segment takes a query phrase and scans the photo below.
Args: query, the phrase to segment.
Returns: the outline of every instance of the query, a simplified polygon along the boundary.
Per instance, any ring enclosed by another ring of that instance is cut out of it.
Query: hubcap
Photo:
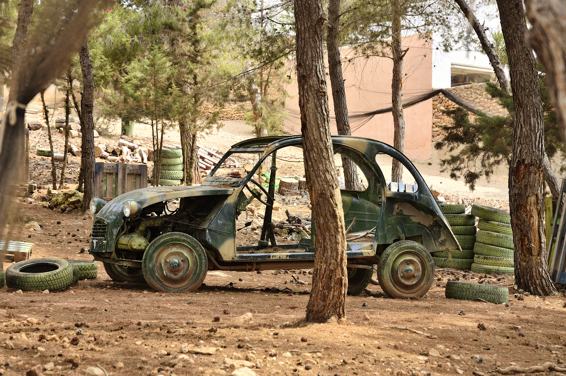
[[[194,275],[195,261],[195,256],[190,248],[182,244],[168,244],[160,249],[157,253],[155,259],[157,277],[159,278],[164,285],[170,288],[178,288],[186,285]]]
[[[419,257],[413,254],[401,254],[395,261],[393,267],[392,274],[393,278],[400,288],[408,288],[412,287],[419,282],[422,275],[422,263]]]

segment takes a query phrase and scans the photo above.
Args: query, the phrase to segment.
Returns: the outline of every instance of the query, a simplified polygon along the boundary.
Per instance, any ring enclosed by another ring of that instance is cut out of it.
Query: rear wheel
[[[423,245],[413,241],[407,240],[395,242],[387,248],[386,248],[380,258],[377,271],[379,283],[385,293],[392,298],[418,298],[424,296],[431,286],[434,278],[434,262],[430,254]]]
[[[369,266],[369,268],[352,268],[350,267],[347,269],[348,273],[348,291],[347,291],[349,295],[358,295],[363,292],[370,282],[373,275],[373,266]]]
[[[192,237],[183,233],[175,232],[171,232],[158,237],[150,243],[143,256],[142,265],[143,275],[149,286],[158,291],[173,292],[196,291],[202,283],[206,275],[208,268],[208,259],[205,251],[198,241]]]
[[[111,279],[117,282],[144,283],[145,281],[141,268],[137,268],[110,263],[103,263],[105,271]]]

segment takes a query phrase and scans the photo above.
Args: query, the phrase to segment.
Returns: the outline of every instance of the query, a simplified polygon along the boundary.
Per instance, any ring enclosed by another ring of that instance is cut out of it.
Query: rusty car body
[[[301,152],[302,140],[300,136],[277,137],[273,136],[246,140],[233,145],[200,185],[145,188],[122,194],[103,206],[95,215],[89,250],[96,260],[103,262],[111,279],[128,282],[146,282],[155,290],[176,292],[196,290],[202,283],[208,270],[249,271],[271,269],[296,269],[312,267],[315,256],[313,236],[303,238],[294,243],[277,241],[272,224],[278,158],[277,154],[288,148]],[[434,263],[430,253],[461,249],[425,181],[407,157],[389,145],[375,140],[349,136],[333,136],[332,141],[335,154],[353,161],[364,178],[364,187],[359,190],[341,190],[345,224],[351,233],[367,234],[356,241],[348,242],[347,256],[348,260],[349,292],[355,294],[364,290],[372,279],[375,264],[379,282],[387,296],[404,298],[420,297],[428,291],[434,277]],[[265,207],[260,238],[252,245],[238,246],[236,219],[254,199]],[[384,155],[399,160],[414,179],[413,184],[388,183],[377,160]],[[258,159],[248,173],[238,178],[222,173],[225,160],[237,155],[253,156]],[[262,184],[260,171],[267,165],[270,172],[269,180]]]

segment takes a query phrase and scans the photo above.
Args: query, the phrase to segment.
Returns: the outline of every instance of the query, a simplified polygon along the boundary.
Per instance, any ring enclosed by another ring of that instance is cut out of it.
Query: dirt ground
[[[566,300],[564,290],[557,296],[542,298],[515,291],[513,276],[490,276],[437,267],[434,286],[424,298],[416,300],[396,300],[385,297],[379,286],[371,285],[361,296],[347,297],[347,319],[345,323],[307,324],[303,321],[311,284],[309,270],[267,271],[259,273],[209,272],[204,284],[195,294],[158,294],[144,285],[111,282],[100,264],[98,279],[86,280],[61,292],[22,292],[6,288],[0,289],[0,375],[44,374],[49,375],[333,375],[477,375],[498,374],[499,369],[511,366],[529,367],[548,362],[566,368]],[[42,130],[31,134],[32,181],[41,188],[36,196],[20,200],[17,208],[20,225],[15,239],[33,243],[33,258],[48,257],[89,260],[89,253],[78,253],[88,246],[92,216],[78,213],[61,214],[40,206],[40,197],[46,193],[49,177],[49,159],[35,156],[35,148],[48,146]],[[416,163],[428,184],[449,202],[478,202],[502,208],[507,208],[507,182],[504,172],[481,184],[474,193],[438,171],[438,154],[429,160]],[[509,303],[505,305],[446,299],[443,294],[446,282],[451,280],[491,283],[510,287]],[[226,126],[216,133],[202,136],[199,144],[224,152],[231,143],[253,136],[248,128],[240,122],[227,122]],[[135,139],[141,143],[150,142],[147,128],[138,126]],[[70,187],[78,167],[78,158],[71,158]],[[117,142],[118,136],[114,136],[99,142]],[[35,221],[39,223],[40,229],[24,225]],[[167,136],[170,143],[177,143],[172,132]],[[292,206],[292,202],[284,202],[283,207]]]

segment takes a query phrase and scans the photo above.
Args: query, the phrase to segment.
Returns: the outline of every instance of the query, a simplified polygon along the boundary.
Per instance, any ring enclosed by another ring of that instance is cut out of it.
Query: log
[[[130,153],[129,148],[126,146],[121,146],[121,151],[120,155],[124,158],[126,158]]]
[[[101,157],[99,156],[103,153],[105,153],[105,148],[106,148],[104,144],[99,144],[94,146],[95,157]]]
[[[109,154],[113,154],[115,149],[115,148],[109,145],[107,145],[105,151],[109,153]]]
[[[299,191],[306,191],[308,189],[307,184],[307,182],[305,178],[301,178],[300,180],[299,178],[299,185],[298,187]]]
[[[144,150],[143,148],[139,148],[138,150],[137,148],[137,152],[140,158],[142,163],[147,164],[148,160],[148,158],[147,154]]]
[[[77,147],[71,144],[69,144],[68,148],[68,152],[69,152],[74,156],[80,157],[82,154],[81,150]]]
[[[120,145],[118,146],[124,146],[128,148],[133,151],[139,147],[137,144],[129,142],[123,139],[120,139],[118,144]]]
[[[98,157],[102,159],[108,159],[110,155],[108,152],[102,152]]]
[[[77,138],[81,136],[80,132],[79,132],[76,130],[72,130],[69,132],[69,136],[72,138]]]
[[[295,179],[291,178],[282,178],[279,182],[279,193],[283,195],[292,194],[290,195],[298,193],[299,181]]]
[[[28,123],[28,129],[32,131],[40,130],[43,127],[41,123],[37,122],[30,122],[32,123]]]
[[[109,162],[118,162],[119,158],[120,157],[114,156],[110,156],[107,158]]]
[[[64,161],[65,157],[65,155],[63,154],[56,153],[53,157],[55,161],[59,161],[60,162]]]

